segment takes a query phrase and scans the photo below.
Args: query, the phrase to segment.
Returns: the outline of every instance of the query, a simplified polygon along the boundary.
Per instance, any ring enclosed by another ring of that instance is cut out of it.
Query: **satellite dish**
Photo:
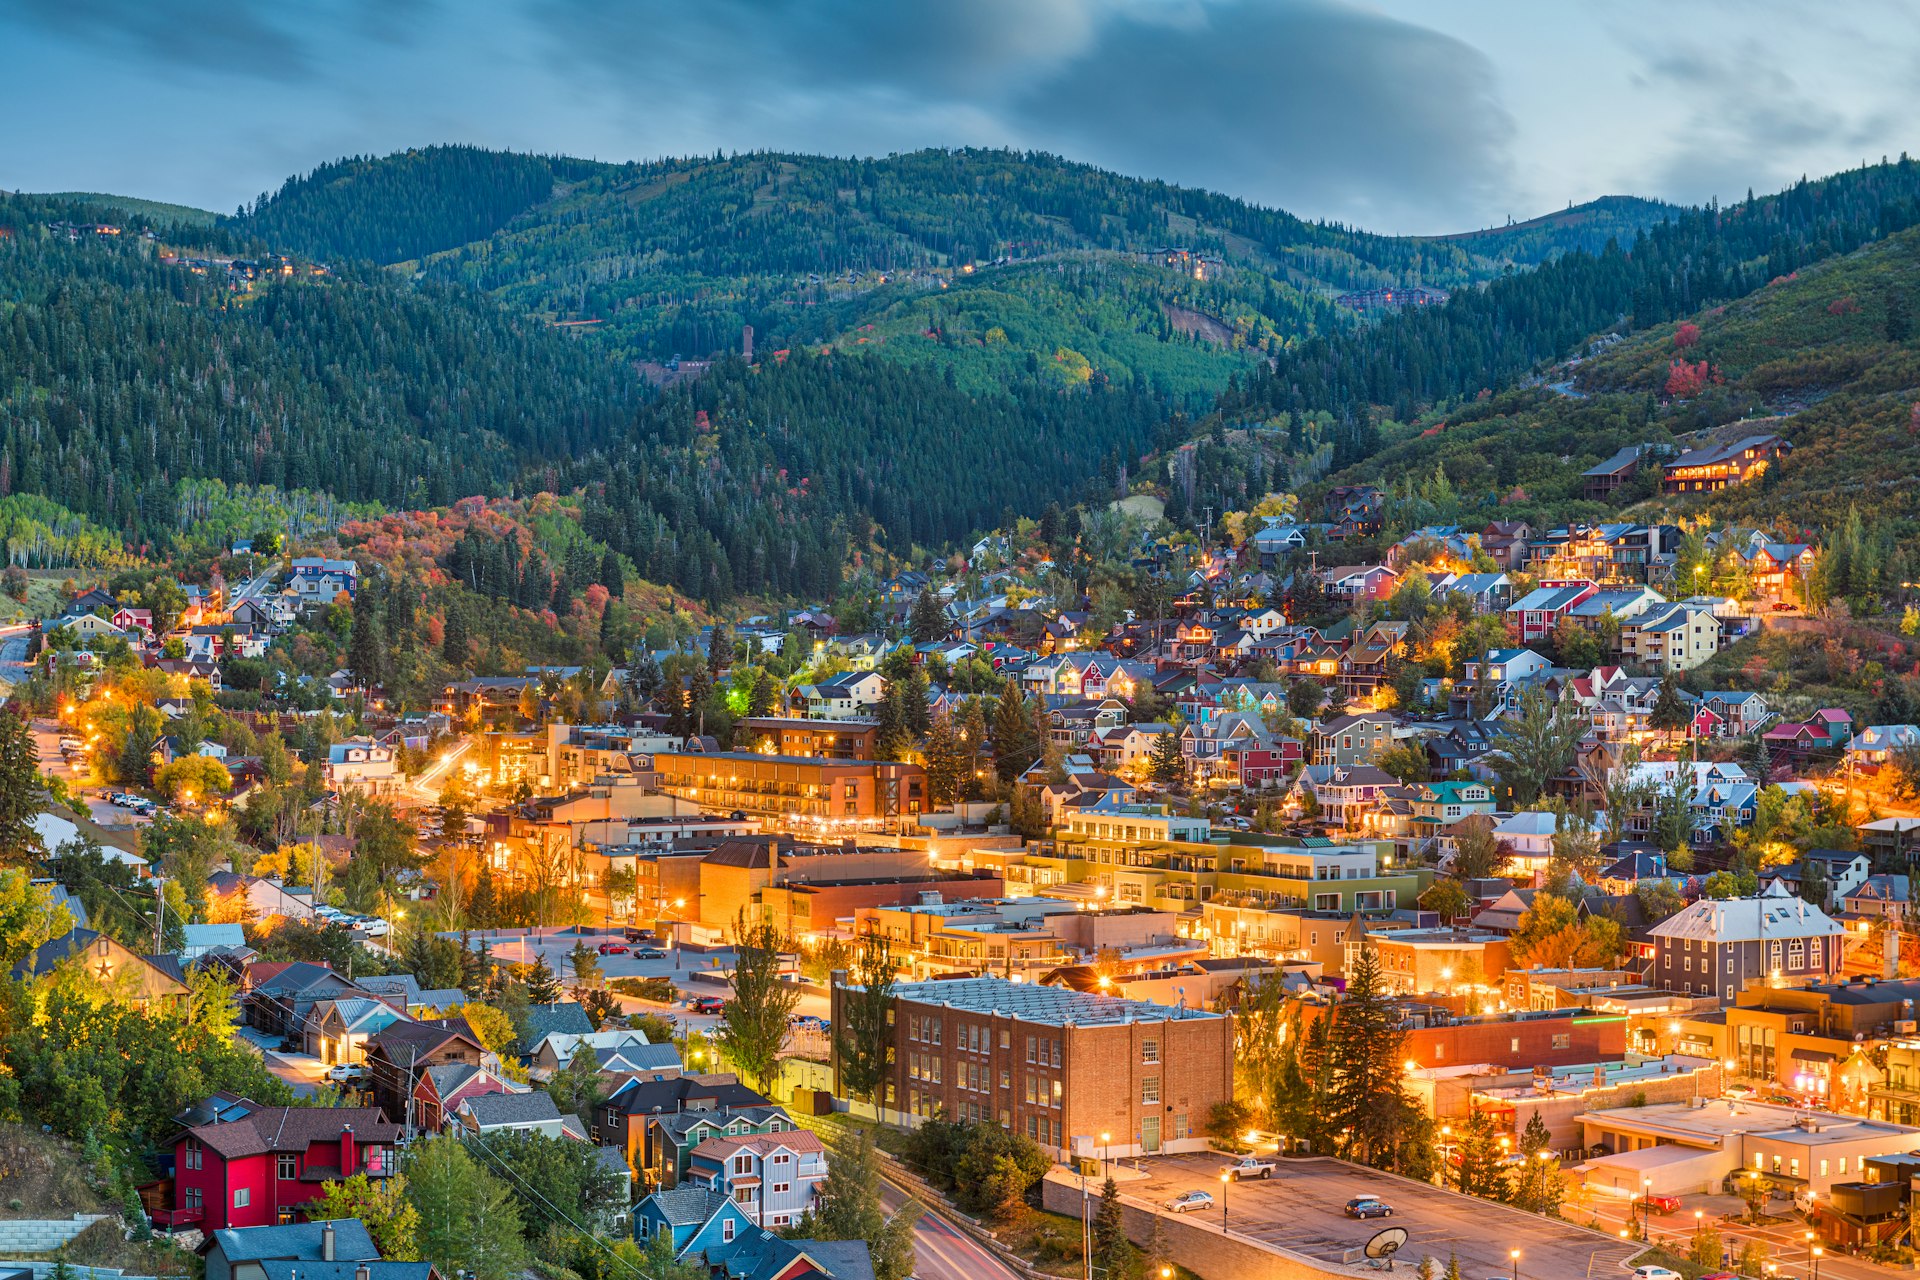
[[[1392,1257],[1407,1243],[1408,1233],[1404,1227],[1388,1227],[1375,1234],[1366,1244],[1363,1251],[1367,1259],[1386,1265],[1375,1269],[1392,1270]]]

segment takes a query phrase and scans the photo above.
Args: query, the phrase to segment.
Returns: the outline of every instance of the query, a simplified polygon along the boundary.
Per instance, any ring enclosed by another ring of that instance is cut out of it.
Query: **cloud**
[[[14,16],[54,34],[81,43],[110,48],[164,64],[274,79],[301,78],[312,72],[308,46],[277,19],[285,7],[272,0],[16,0]]]
[[[395,46],[412,42],[434,0],[322,0],[308,5],[279,0],[14,0],[9,17],[82,48],[110,51],[146,63],[163,72],[213,73],[268,81],[304,82],[323,74],[356,40],[369,39]]]
[[[1507,178],[1512,130],[1485,57],[1460,40],[1332,0],[972,0],[964,4],[860,0],[708,0],[697,7],[655,0],[613,7],[598,0],[530,0],[529,13],[549,36],[553,55],[577,72],[584,64],[625,100],[639,128],[664,139],[689,125],[709,138],[721,120],[736,146],[744,124],[766,145],[807,145],[805,138],[834,137],[837,149],[880,152],[947,143],[1029,146],[1347,220],[1444,230],[1481,213]]]
[[[1030,127],[1077,151],[1138,172],[1171,177],[1365,225],[1438,231],[1470,223],[1505,186],[1513,127],[1495,92],[1492,67],[1478,50],[1437,32],[1335,3],[1240,3],[1209,6],[1194,21],[1171,26],[1134,22],[1108,25],[1098,43],[1057,77],[1039,84],[1017,106]]]
[[[1839,164],[1879,158],[1880,149],[1904,127],[1901,112],[1864,94],[1809,93],[1780,49],[1767,47],[1754,38],[1709,45],[1666,43],[1636,48],[1641,62],[1631,78],[1636,88],[1674,102],[1674,141],[1651,161],[1654,185],[1698,202],[1715,195],[1724,200],[1742,197],[1749,188],[1763,192],[1786,185],[1805,173],[1819,174]]]

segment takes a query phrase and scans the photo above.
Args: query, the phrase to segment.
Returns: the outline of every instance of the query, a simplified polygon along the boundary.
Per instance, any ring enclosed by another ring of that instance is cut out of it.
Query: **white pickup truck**
[[[1270,1179],[1277,1168],[1276,1162],[1252,1156],[1246,1156],[1224,1167],[1223,1174],[1234,1181],[1253,1179]]]

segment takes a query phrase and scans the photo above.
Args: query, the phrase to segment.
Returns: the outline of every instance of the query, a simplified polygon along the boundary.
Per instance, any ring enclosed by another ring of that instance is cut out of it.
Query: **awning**
[[[1824,1051],[1801,1048],[1796,1048],[1791,1051],[1790,1056],[1792,1060],[1812,1063],[1831,1063],[1837,1060],[1834,1053]]]

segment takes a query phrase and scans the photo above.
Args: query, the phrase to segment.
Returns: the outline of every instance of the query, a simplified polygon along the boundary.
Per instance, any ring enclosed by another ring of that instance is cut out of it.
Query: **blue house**
[[[730,1249],[735,1240],[758,1230],[747,1213],[724,1193],[704,1186],[687,1184],[649,1194],[632,1209],[635,1240],[643,1244],[660,1232],[670,1232],[677,1260],[705,1254],[710,1250],[717,1254]]]

